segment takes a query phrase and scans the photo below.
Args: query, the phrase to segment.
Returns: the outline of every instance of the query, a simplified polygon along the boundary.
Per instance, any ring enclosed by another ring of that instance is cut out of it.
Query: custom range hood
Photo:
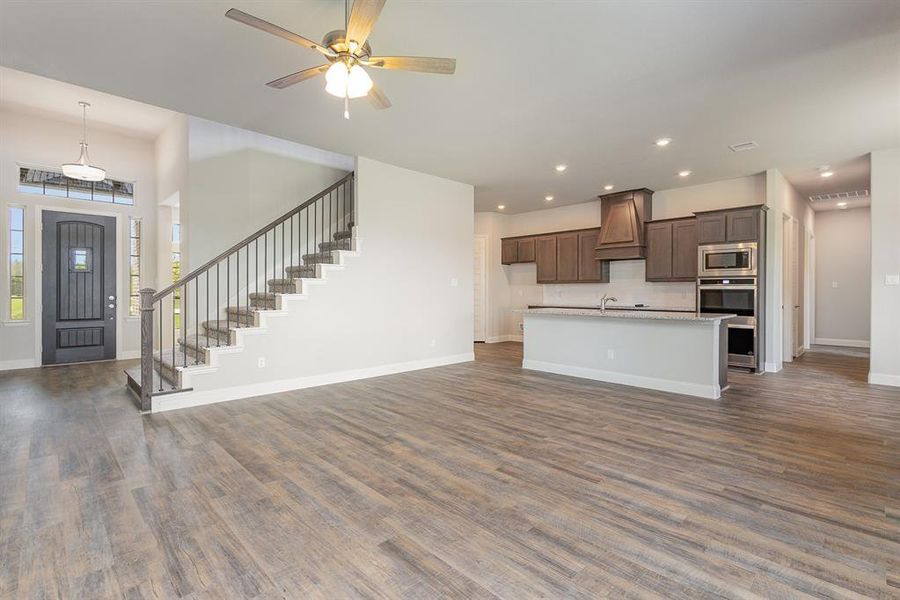
[[[652,219],[652,190],[643,188],[599,196],[601,203],[601,226],[595,253],[596,260],[626,260],[646,258],[646,246],[644,224]]]

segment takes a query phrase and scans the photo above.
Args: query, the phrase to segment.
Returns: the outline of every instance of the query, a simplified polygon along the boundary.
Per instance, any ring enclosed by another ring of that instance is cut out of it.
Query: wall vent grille
[[[863,199],[869,197],[869,190],[858,190],[854,191],[844,192],[815,195],[809,196],[810,201],[814,203],[821,202],[827,202],[837,200],[844,200]]]
[[[734,152],[740,152],[759,148],[759,145],[754,141],[750,141],[731,145],[728,147]]]

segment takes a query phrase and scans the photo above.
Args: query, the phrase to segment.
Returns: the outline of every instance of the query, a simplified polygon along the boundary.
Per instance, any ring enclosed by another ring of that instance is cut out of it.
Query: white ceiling
[[[362,155],[476,185],[476,206],[483,211],[503,202],[511,213],[545,207],[544,195],[555,195],[554,206],[592,199],[609,182],[621,189],[640,187],[663,189],[746,175],[774,167],[793,173],[856,158],[874,149],[900,145],[900,3],[893,0],[761,0],[753,2],[613,1],[600,2],[388,1],[370,41],[376,53],[457,57],[456,76],[377,71],[371,73],[393,102],[391,110],[376,112],[364,101],[354,101],[351,121],[342,120],[340,101],[323,93],[321,81],[305,82],[282,92],[263,86],[266,81],[321,62],[316,53],[226,19],[223,14],[232,5],[316,40],[343,20],[343,1],[272,2],[242,0],[191,2],[148,0],[37,2],[0,0],[0,64],[338,152]],[[734,154],[726,146],[752,139],[761,145],[757,150]],[[667,149],[656,148],[652,141],[661,135],[675,139]],[[562,176],[552,169],[557,162],[570,165]],[[675,175],[681,168],[694,171],[687,179]]]
[[[870,162],[868,154],[848,160],[834,163],[819,165],[819,168],[807,168],[783,169],[783,174],[804,198],[815,195],[819,195],[852,192],[870,191]],[[860,198],[819,200],[811,203],[814,210],[829,210],[867,206],[871,203],[869,195]],[[820,169],[826,167],[834,174],[829,177],[822,177]],[[837,206],[839,202],[845,202],[845,207]]]
[[[175,114],[171,111],[132,100],[0,66],[0,107],[30,114],[51,116],[56,119],[81,122],[82,111],[78,101],[85,101],[91,104],[87,114],[89,128],[100,127],[134,136],[153,139],[157,137]]]

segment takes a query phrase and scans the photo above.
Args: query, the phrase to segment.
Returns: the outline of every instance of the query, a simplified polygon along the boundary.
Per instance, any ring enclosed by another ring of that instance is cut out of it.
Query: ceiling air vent
[[[759,148],[759,146],[756,142],[752,141],[745,142],[732,145],[728,147],[734,152],[740,152]]]
[[[814,195],[809,196],[810,201],[814,203],[826,202],[838,200],[845,200],[864,199],[869,197],[869,190],[860,190],[854,191]]]

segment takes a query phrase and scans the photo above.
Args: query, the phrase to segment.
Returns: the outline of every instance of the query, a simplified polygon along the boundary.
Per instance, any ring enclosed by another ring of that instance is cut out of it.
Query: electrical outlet
[[[265,357],[258,357],[258,368],[265,368],[266,364],[266,360]]]
[[[432,339],[430,343],[430,345],[432,348],[436,347],[436,339]]]
[[[615,358],[615,353],[614,349],[608,349],[607,352],[607,358],[610,360],[614,360]]]
[[[900,285],[900,275],[897,274],[885,275],[885,285],[893,286]]]
[[[453,287],[458,287],[458,279],[454,277],[450,279],[450,286]]]
[[[837,281],[832,281],[831,283],[831,287],[834,288],[838,288],[839,286]]]

